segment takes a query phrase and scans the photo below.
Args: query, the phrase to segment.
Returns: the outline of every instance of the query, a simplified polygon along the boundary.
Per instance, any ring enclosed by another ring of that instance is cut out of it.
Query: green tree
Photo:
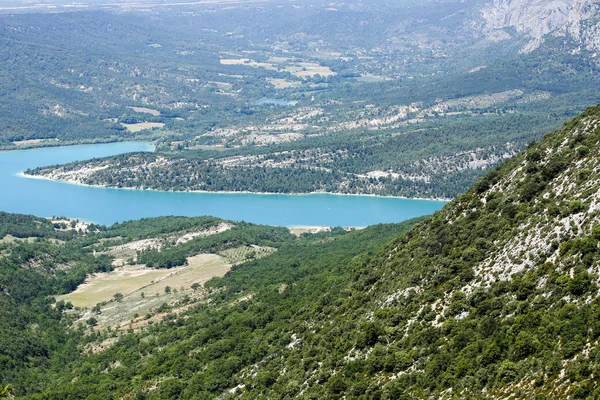
[[[7,399],[11,398],[10,390],[10,386],[9,385],[3,386],[0,385],[0,399]]]

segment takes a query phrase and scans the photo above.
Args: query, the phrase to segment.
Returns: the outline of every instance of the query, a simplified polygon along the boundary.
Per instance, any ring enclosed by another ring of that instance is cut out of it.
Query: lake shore
[[[56,183],[58,179],[70,179],[82,182],[84,178],[77,176],[55,176],[51,174],[40,176],[26,175],[24,171],[51,165],[61,165],[79,160],[98,158],[151,149],[146,143],[131,142],[100,145],[71,146],[12,152],[0,152],[0,182],[5,190],[0,198],[0,210],[8,212],[44,216],[65,216],[96,224],[107,225],[137,219],[173,215],[190,217],[208,215],[232,221],[242,221],[259,224],[284,227],[312,226],[317,227],[356,227],[384,223],[398,223],[408,219],[430,214],[442,208],[446,203],[441,201],[421,200],[368,195],[350,195],[318,193],[287,194],[283,195],[233,192],[228,193],[206,192],[195,194],[177,191],[138,190],[132,189],[115,190],[101,186],[95,187],[74,182],[63,184]]]
[[[310,226],[294,225],[292,226],[287,226],[288,230],[294,235],[298,237],[302,236],[304,234],[315,234],[325,232],[331,232],[334,227],[328,226]],[[367,228],[364,226],[347,226],[343,228],[348,232],[357,230],[361,230]]]
[[[83,139],[67,141],[44,139],[36,139],[19,142],[13,142],[9,145],[0,145],[0,152],[5,152],[40,149],[78,146],[89,145],[99,145],[130,142],[135,141],[130,138],[125,139],[116,137],[105,139]],[[142,143],[146,143],[152,146],[152,150],[148,150],[154,153],[156,146],[152,140],[147,140],[141,139],[136,142]]]
[[[213,194],[235,194],[246,195],[250,194],[261,195],[299,196],[321,195],[325,194],[339,196],[375,197],[380,198],[384,198],[427,201],[444,202],[449,202],[453,200],[448,198],[427,198],[417,197],[395,196],[389,196],[373,194],[340,193],[319,191],[304,193],[286,193],[264,192],[238,191],[217,191],[195,190],[180,191],[145,188],[117,187],[113,187],[105,185],[99,185],[87,184],[72,180],[55,179],[46,176],[25,174],[25,171],[21,171],[16,175],[23,178],[45,180],[64,183],[74,185],[104,189],[128,190],[145,191],[151,191],[169,193],[190,193]]]

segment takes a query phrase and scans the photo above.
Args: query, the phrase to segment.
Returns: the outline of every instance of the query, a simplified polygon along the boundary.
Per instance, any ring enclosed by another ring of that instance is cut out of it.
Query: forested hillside
[[[0,8],[0,150],[130,140],[153,141],[157,150],[30,169],[25,174],[81,184],[140,189],[300,193],[323,192],[455,199],[434,215],[397,224],[376,225],[362,229],[318,227],[316,233],[214,218],[165,216],[103,226],[63,217],[42,218],[0,212],[0,396],[41,400],[84,399],[366,399],[459,398],[600,399],[600,105],[559,126],[600,99],[599,8],[592,0],[345,2],[234,2],[104,5],[81,12],[32,13]]]
[[[114,11],[100,11],[11,14],[0,9],[0,56],[5,61],[0,80],[0,149],[20,149],[32,147],[133,140],[154,141],[163,163],[154,163],[151,157],[123,156],[106,160],[106,169],[89,171],[86,165],[73,167],[88,170],[88,175],[71,180],[69,174],[55,174],[54,178],[119,187],[137,187],[170,190],[242,191],[284,193],[333,192],[451,199],[467,190],[478,177],[534,140],[599,101],[600,75],[597,52],[580,41],[590,39],[596,12],[593,6],[577,18],[590,25],[582,35],[562,34],[561,19],[531,18],[529,25],[548,25],[549,32],[535,39],[535,46],[519,51],[532,40],[529,32],[515,31],[512,26],[488,26],[492,12],[483,13],[490,2],[355,2],[333,6],[325,1],[313,0],[303,5],[276,2],[212,4],[198,3],[169,7],[153,4]],[[561,15],[572,6],[553,8],[554,3],[543,0],[544,7]]]
[[[115,336],[97,351],[69,363],[69,367],[49,374],[57,382],[46,387],[43,395],[30,393],[31,398],[139,397],[144,398],[384,398],[505,398],[511,396],[530,398],[596,398],[599,394],[596,377],[600,359],[599,234],[600,186],[600,106],[590,109],[485,176],[472,189],[404,234],[409,224],[376,226],[362,231],[319,234],[282,245],[269,256],[240,264],[225,276],[206,283],[210,300],[178,314],[166,314],[163,321],[124,332],[99,331],[98,341]]]
[[[240,253],[240,249],[252,249],[241,253],[244,257],[229,261],[224,259],[223,265],[228,271],[231,262],[236,264],[271,253],[283,244],[296,241],[287,229],[240,223],[233,224],[211,217],[190,218],[164,217],[127,222],[107,227],[59,218],[51,220],[24,215],[0,213],[0,385],[9,385],[13,394],[19,396],[44,390],[54,374],[64,368],[66,363],[80,357],[84,348],[101,339],[88,327],[107,323],[102,313],[107,302],[98,301],[89,307],[81,307],[76,298],[57,298],[72,292],[92,277],[109,276],[122,270],[124,262],[143,257],[148,271],[157,271],[161,268],[190,269],[199,267],[188,263],[186,257],[203,253]],[[194,274],[188,274],[191,281],[184,286],[173,287],[173,293],[156,294],[157,305],[190,304],[200,300],[204,293],[194,284]],[[127,291],[117,296],[120,303],[127,304],[129,298]],[[148,316],[154,316],[158,307],[145,307]],[[120,311],[128,320],[134,312]],[[118,259],[126,254],[133,257],[129,260]],[[138,275],[146,270],[138,268],[134,271]],[[176,273],[166,272],[166,278]],[[94,304],[96,312],[89,312]],[[114,320],[115,314],[106,315]],[[145,287],[147,293],[153,288]],[[168,257],[168,262],[159,261]]]
[[[231,294],[222,294],[216,279],[204,285],[211,277],[221,275],[233,268],[244,272],[246,266],[253,265],[261,270],[257,275],[254,268],[236,277],[238,289],[251,287],[257,290],[265,285],[279,285],[295,276],[307,276],[330,262],[336,263],[377,249],[413,225],[413,221],[404,224],[380,226],[357,232],[348,232],[340,228],[313,235],[293,236],[288,229],[225,221],[210,217],[189,218],[179,217],[164,217],[125,222],[108,227],[59,218],[51,220],[23,215],[0,213],[0,324],[0,385],[18,397],[36,397],[47,390],[54,391],[51,381],[62,377],[68,365],[137,332],[148,332],[163,321],[169,321],[199,304],[202,312],[219,309],[211,304],[229,304]],[[300,261],[309,259],[321,253],[320,261],[309,268],[300,268]],[[102,398],[111,394],[92,385],[87,390],[88,395],[95,394]],[[152,282],[143,281],[144,275],[149,275]],[[41,398],[55,397],[63,395],[45,395]],[[288,264],[289,268],[281,270],[282,264]],[[98,293],[101,284],[106,286]]]

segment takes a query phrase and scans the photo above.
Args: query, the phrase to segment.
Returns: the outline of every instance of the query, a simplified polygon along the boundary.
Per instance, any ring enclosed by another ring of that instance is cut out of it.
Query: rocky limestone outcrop
[[[600,50],[600,2],[593,0],[495,0],[482,9],[482,16],[485,22],[484,28],[486,35],[497,36],[498,31],[505,31],[508,27],[513,29],[519,34],[531,40],[520,50],[525,53],[533,51],[540,46],[548,35],[568,37],[580,46],[573,51],[587,50],[594,53]]]

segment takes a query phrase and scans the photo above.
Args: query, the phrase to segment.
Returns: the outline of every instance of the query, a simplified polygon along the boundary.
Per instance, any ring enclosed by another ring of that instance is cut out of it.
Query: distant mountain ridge
[[[600,48],[600,21],[599,16],[600,4],[592,0],[495,0],[483,7],[481,14],[485,22],[484,31],[487,35],[495,33],[499,30],[506,32],[506,28],[511,28],[528,38],[529,42],[520,50],[525,53],[533,51],[543,43],[546,35],[571,38],[583,49],[596,53]]]

